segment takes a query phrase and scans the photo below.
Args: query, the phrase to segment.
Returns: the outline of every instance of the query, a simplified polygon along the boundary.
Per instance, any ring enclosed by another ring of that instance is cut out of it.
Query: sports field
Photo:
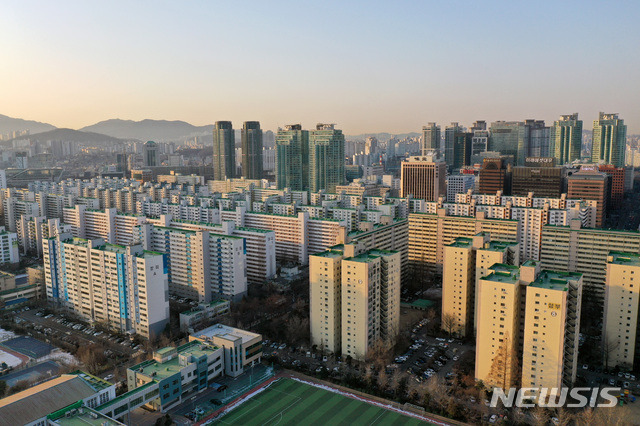
[[[236,425],[339,425],[420,425],[426,423],[415,418],[407,416],[360,401],[289,379],[280,379],[266,389],[213,423],[219,425],[231,424]]]

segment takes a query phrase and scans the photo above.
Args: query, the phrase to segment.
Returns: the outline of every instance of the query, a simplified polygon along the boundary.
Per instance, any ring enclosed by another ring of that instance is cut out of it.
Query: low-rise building
[[[243,373],[244,369],[260,363],[262,355],[262,335],[221,324],[217,324],[199,331],[189,336],[190,341],[199,341],[212,344],[223,348],[224,352],[224,373],[229,376],[236,377]]]

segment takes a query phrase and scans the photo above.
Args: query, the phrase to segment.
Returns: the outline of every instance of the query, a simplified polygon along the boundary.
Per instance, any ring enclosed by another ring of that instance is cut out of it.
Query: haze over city
[[[1,114],[50,123],[58,127],[80,128],[109,118],[184,120],[196,125],[212,124],[215,120],[260,120],[264,129],[274,129],[295,121],[310,125],[320,121],[338,123],[346,134],[417,131],[428,121],[470,123],[477,119],[493,120],[556,119],[558,115],[579,111],[587,129],[600,111],[613,111],[629,119],[629,134],[639,133],[640,102],[639,55],[640,29],[636,23],[640,6],[637,2],[544,2],[528,3],[494,2],[301,2],[187,2],[35,2],[5,2],[0,19],[0,34],[5,65],[0,70],[3,96],[0,102]]]

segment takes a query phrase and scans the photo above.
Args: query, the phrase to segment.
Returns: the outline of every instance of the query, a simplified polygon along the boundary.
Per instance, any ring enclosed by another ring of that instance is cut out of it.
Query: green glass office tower
[[[592,162],[600,164],[609,164],[619,167],[625,167],[626,135],[627,128],[622,119],[619,119],[617,113],[607,114],[600,111],[599,119],[594,121],[593,127]]]
[[[292,190],[308,190],[309,184],[309,163],[308,159],[309,143],[309,132],[302,129],[300,124],[294,124],[292,125],[286,125],[284,129],[279,129],[276,138],[276,183],[278,189],[288,188]]]
[[[445,161],[448,168],[450,169],[454,167],[455,159],[455,138],[456,134],[462,131],[462,129],[457,122],[453,122],[448,126],[446,126],[445,131]]]
[[[157,152],[158,146],[154,141],[147,141],[143,146],[143,163],[145,167],[153,167],[158,166],[157,156]]]
[[[527,135],[526,127],[524,122],[512,122],[499,121],[491,123],[490,131],[489,146],[488,150],[499,152],[503,155],[513,156],[513,163],[519,165],[524,165],[524,158],[526,157],[527,147],[526,135]]]
[[[460,131],[460,132],[455,133],[454,138],[453,154],[452,167],[454,170],[470,165],[470,161],[472,150],[472,143],[473,133]]]
[[[441,128],[436,123],[430,122],[427,126],[423,126],[422,130],[423,132],[423,136],[421,148],[421,155],[426,155],[427,151],[434,150],[439,150],[441,141]]]
[[[235,178],[235,137],[231,121],[217,121],[213,131],[213,170],[214,180],[222,180]]]
[[[263,171],[262,156],[263,136],[259,121],[248,121],[243,124],[241,135],[242,159],[242,168],[243,176],[247,179],[262,179]]]
[[[563,165],[581,159],[582,135],[583,122],[578,119],[578,112],[570,115],[562,115],[558,121],[555,121],[551,133],[551,153],[556,159],[558,165]]]
[[[336,186],[344,184],[345,176],[345,140],[341,130],[335,129],[335,124],[328,124],[318,123],[316,129],[309,132],[309,191],[314,192],[325,190],[330,193],[335,193]]]

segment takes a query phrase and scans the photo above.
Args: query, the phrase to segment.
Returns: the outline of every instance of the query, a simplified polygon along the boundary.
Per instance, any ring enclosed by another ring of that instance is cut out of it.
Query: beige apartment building
[[[558,271],[579,272],[583,274],[584,286],[584,291],[604,302],[607,261],[610,251],[617,251],[629,253],[640,253],[640,232],[634,231],[582,228],[580,220],[574,218],[568,226],[559,226],[547,225],[543,226],[540,260],[543,268]]]
[[[358,244],[335,245],[325,252],[309,256],[310,272],[310,325],[312,343],[319,348],[351,357],[355,359],[364,360],[370,348],[379,341],[393,340],[399,331],[400,299],[401,256],[399,252],[375,249],[369,250]]]
[[[489,274],[479,280],[478,326],[477,331],[475,372],[476,380],[482,380],[487,387],[500,387],[504,389],[517,386],[519,380],[518,373],[520,316],[521,302],[524,296],[524,289],[520,281],[520,270],[516,265],[496,264],[489,269]]]
[[[576,378],[582,289],[582,273],[541,270],[539,262],[529,260],[519,268],[513,265],[497,264],[488,269],[491,274],[479,280],[479,305],[476,350],[476,379],[481,380],[489,387],[511,388],[519,386],[557,388],[572,386]]]
[[[478,212],[475,217],[455,216],[448,216],[445,209],[438,209],[437,214],[421,213],[415,213],[409,214],[409,225],[408,252],[409,264],[415,273],[420,274],[437,273],[441,272],[444,261],[444,247],[460,237],[470,238],[483,231],[491,235],[491,239],[508,242],[519,242],[519,220],[503,219],[487,219],[484,212]]]
[[[640,297],[640,256],[636,253],[628,253],[612,251],[607,257],[605,295],[603,334],[603,360],[607,368],[618,366],[625,369],[633,369],[636,354],[638,309]]]
[[[582,274],[573,272],[558,272],[543,270],[538,275],[536,279],[526,287],[526,300],[523,343],[522,348],[522,387],[559,389],[563,387],[571,387],[575,381],[577,369],[580,319],[582,292]]]

